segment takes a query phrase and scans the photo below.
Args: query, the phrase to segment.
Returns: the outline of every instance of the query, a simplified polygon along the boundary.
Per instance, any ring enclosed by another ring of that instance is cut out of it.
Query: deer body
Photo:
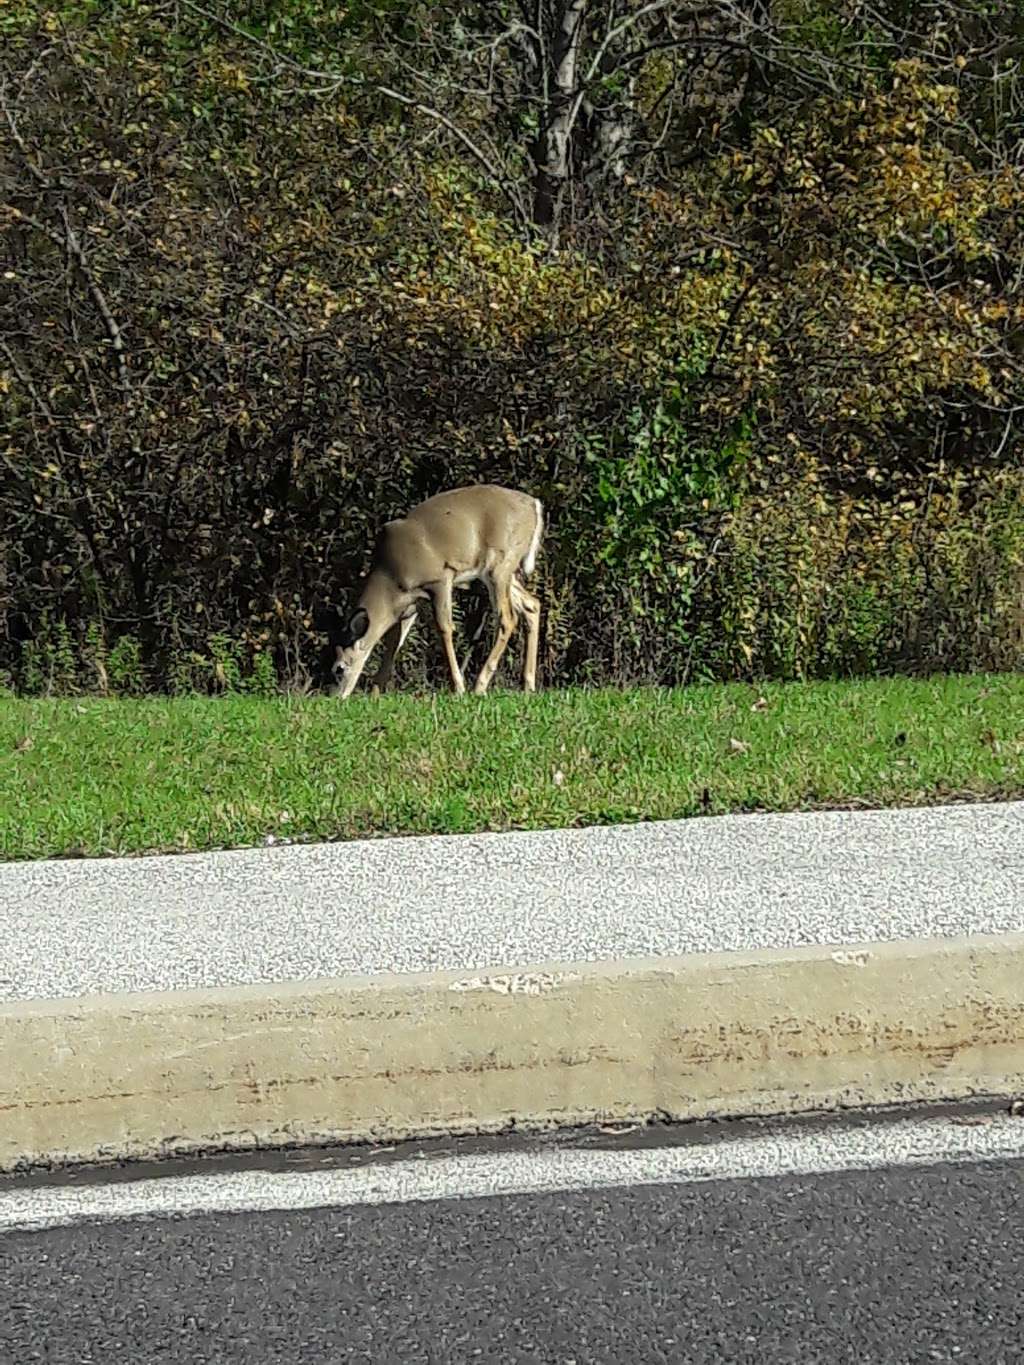
[[[374,685],[384,687],[390,679],[394,660],[414,622],[418,601],[430,599],[456,693],[466,689],[453,645],[452,592],[477,580],[486,583],[499,624],[495,644],[474,686],[478,695],[486,692],[521,615],[526,620],[527,642],[523,673],[524,690],[535,691],[541,605],[521,580],[533,572],[544,526],[543,505],[530,495],[495,485],[475,485],[438,494],[382,528],[354,611],[346,622],[342,617],[328,631],[335,648],[334,670],[342,699],[351,695],[374,647],[383,640],[385,653]]]

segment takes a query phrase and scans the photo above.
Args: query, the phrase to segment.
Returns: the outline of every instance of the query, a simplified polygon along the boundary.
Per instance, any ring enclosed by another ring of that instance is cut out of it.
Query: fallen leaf
[[[989,746],[992,750],[994,754],[999,754],[1001,750],[1001,744],[993,730],[989,727],[981,736],[981,742]]]
[[[557,786],[563,785],[565,780],[565,774],[560,770],[556,770],[553,774],[552,781]]]
[[[29,750],[33,747],[34,742],[30,736],[26,735],[15,742],[14,747],[15,751],[22,752]]]
[[[749,743],[732,737],[729,742],[729,746],[731,751],[738,754],[747,752],[750,747]]]
[[[750,710],[753,712],[757,712],[764,711],[769,705],[768,700],[763,696],[761,696],[751,705]]]

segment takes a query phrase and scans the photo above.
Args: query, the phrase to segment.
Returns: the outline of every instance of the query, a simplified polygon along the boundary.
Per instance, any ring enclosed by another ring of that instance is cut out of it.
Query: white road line
[[[686,1147],[620,1151],[563,1149],[413,1160],[364,1168],[301,1172],[244,1172],[160,1178],[76,1187],[48,1187],[0,1192],[0,1233],[42,1229],[80,1221],[119,1221],[133,1218],[292,1210],[545,1193],[614,1187],[805,1175],[860,1170],[1024,1158],[1024,1121],[1006,1116],[968,1122],[945,1119],[885,1123],[863,1128],[780,1133]]]

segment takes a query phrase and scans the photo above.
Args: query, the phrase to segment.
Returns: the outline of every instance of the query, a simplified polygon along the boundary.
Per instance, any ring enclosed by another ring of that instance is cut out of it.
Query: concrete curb
[[[1024,1090],[1024,933],[887,943],[725,953],[590,964],[556,964],[468,977],[458,972],[348,978],[200,991],[100,996],[10,1004],[0,1009],[0,1172],[47,1165],[333,1142],[378,1140],[658,1117],[679,1119],[807,1112],[847,1106],[1016,1094]]]

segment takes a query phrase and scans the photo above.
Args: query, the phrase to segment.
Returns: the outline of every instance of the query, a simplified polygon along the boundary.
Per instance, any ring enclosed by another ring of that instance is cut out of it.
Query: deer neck
[[[372,571],[366,581],[358,605],[366,610],[370,619],[370,633],[377,638],[384,634],[399,618],[407,608],[409,595],[401,591],[390,576],[378,571]]]

